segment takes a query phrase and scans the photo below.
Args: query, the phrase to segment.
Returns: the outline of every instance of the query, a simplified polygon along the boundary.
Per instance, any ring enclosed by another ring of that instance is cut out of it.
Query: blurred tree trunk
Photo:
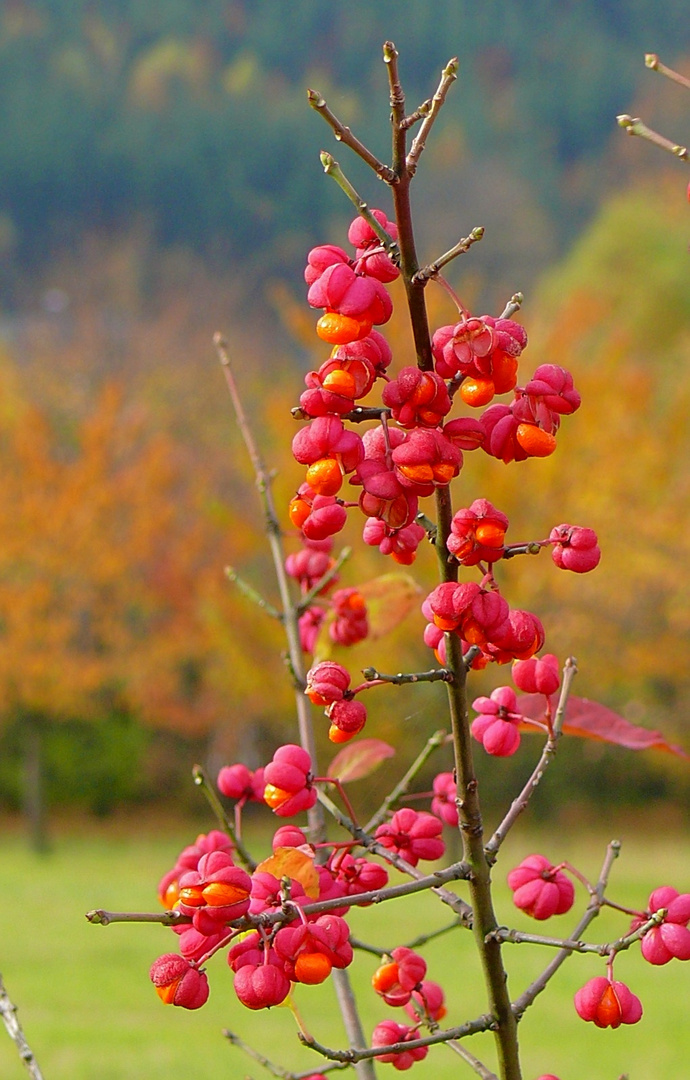
[[[45,854],[50,848],[47,827],[44,764],[44,747],[45,727],[42,718],[31,714],[25,716],[23,723],[24,729],[24,745],[25,749],[24,764],[23,805],[31,846],[38,853]]]

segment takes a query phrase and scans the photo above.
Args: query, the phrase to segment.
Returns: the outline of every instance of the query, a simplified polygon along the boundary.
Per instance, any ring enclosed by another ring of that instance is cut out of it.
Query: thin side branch
[[[491,936],[501,941],[511,943],[528,943],[566,950],[570,952],[591,953],[604,957],[610,957],[628,949],[639,940],[650,930],[662,923],[667,913],[667,909],[661,909],[656,912],[644,923],[634,931],[611,942],[602,944],[585,942],[578,938],[572,939],[560,939],[526,933],[504,927],[500,927],[493,931]]]
[[[459,862],[428,875],[424,875],[411,868],[413,879],[399,884],[348,896],[347,903],[350,907],[374,905],[430,889],[438,891],[440,886],[452,881],[466,879],[469,871],[465,863]],[[93,924],[106,926],[120,922],[158,923],[165,926],[190,925],[192,920],[178,911],[171,911],[148,913],[126,912],[113,912],[102,909],[95,909],[86,914],[87,920]],[[227,924],[231,929],[246,930],[272,926],[295,918],[294,911],[288,909],[255,915],[246,915]],[[341,896],[304,905],[301,909],[306,915],[321,914],[343,907],[343,900]],[[471,921],[471,910],[454,894],[448,893],[458,903],[458,925],[468,926]]]
[[[442,72],[440,83],[432,99],[432,105],[428,115],[424,118],[418,134],[413,141],[406,163],[408,175],[413,176],[416,171],[419,159],[425,147],[428,136],[444,102],[451,85],[456,80],[459,67],[459,60],[455,56],[448,63]]]
[[[444,668],[432,669],[426,672],[387,674],[378,672],[374,667],[368,667],[361,671],[367,681],[373,681],[398,685],[412,684],[422,682],[452,682],[454,677],[451,671]]]
[[[546,769],[555,756],[562,729],[573,680],[577,672],[576,662],[572,656],[565,661],[561,691],[551,734],[546,743],[538,763],[523,789],[511,805],[510,809],[486,845],[485,850],[487,857],[491,863],[495,862],[498,851],[508,833],[518,818],[526,808]]]
[[[509,300],[500,316],[503,319],[510,319],[520,308],[524,301],[524,294],[521,292],[516,292]]]
[[[399,781],[384,799],[379,808],[364,827],[366,833],[372,833],[385,819],[389,811],[396,803],[402,795],[406,794],[412,781],[435,750],[446,743],[448,736],[447,730],[440,729],[431,735],[419,754]]]
[[[432,106],[432,99],[428,98],[414,112],[405,117],[400,124],[401,129],[405,131],[409,130],[414,124],[428,116]]]
[[[214,342],[231,399],[237,423],[255,472],[256,482],[265,514],[266,530],[280,597],[291,668],[295,683],[295,704],[301,745],[309,753],[313,768],[317,768],[316,746],[309,703],[299,687],[304,685],[304,661],[300,641],[297,611],[292,599],[290,582],[285,567],[285,556],[280,525],[276,510],[272,487],[272,476],[266,468],[249,424],[235,381],[231,365],[228,342],[218,332],[214,337]],[[324,828],[324,818],[320,807],[315,806],[308,813],[309,825],[315,837],[319,837]]]
[[[688,148],[675,143],[647,126],[640,118],[634,118],[626,114],[617,115],[617,123],[630,135],[638,136],[670,153],[683,162],[688,162],[689,158]]]
[[[130,923],[158,923],[164,926],[173,926],[191,924],[191,917],[185,915],[179,911],[170,910],[158,913],[113,912],[102,909],[95,909],[86,913],[86,918],[91,924],[107,926],[113,923],[125,922]]]
[[[15,1044],[19,1056],[33,1080],[43,1080],[43,1075],[32,1051],[27,1041],[17,1016],[17,1007],[10,999],[0,974],[0,1014],[8,1034]]]
[[[417,881],[424,880],[428,883],[423,886],[429,888],[446,904],[461,917],[463,924],[469,927],[472,923],[472,908],[454,893],[437,885],[428,884],[429,876],[424,875],[405,860],[380,844],[375,839],[343,814],[327,795],[319,790],[319,800],[339,824],[348,831],[359,844],[370,852],[379,856],[387,862]],[[457,880],[469,878],[469,868],[465,862],[456,864],[448,870],[438,872],[438,875],[430,875],[440,882],[442,878],[446,880]],[[450,876],[445,878],[445,874],[451,871]]]
[[[397,244],[369,209],[368,205],[361,197],[343,172],[339,164],[332,155],[324,151],[319,156],[326,175],[331,176],[355,207],[359,215],[366,221],[376,234],[387,253],[396,264],[399,260],[399,250]]]
[[[473,228],[469,235],[461,240],[442,255],[438,259],[417,271],[412,280],[414,284],[422,283],[438,275],[441,269],[458,256],[467,252],[472,246],[483,238],[485,231],[484,225]]]
[[[224,571],[227,580],[236,585],[240,593],[273,618],[278,620],[282,620],[282,614],[251,585],[242,578],[232,566],[226,566]]]
[[[345,546],[341,551],[334,563],[303,597],[297,607],[297,613],[300,615],[307,611],[325,588],[337,575],[342,566],[352,556],[352,547]]]
[[[209,782],[201,765],[195,765],[192,770],[193,781],[196,786],[200,787],[220,825],[222,830],[229,834],[240,860],[247,870],[251,873],[256,869],[257,864],[242,842],[233,823],[228,816],[218,797],[214,788]]]
[[[502,555],[503,559],[507,560],[523,554],[536,555],[540,554],[543,546],[538,542],[532,541],[522,544],[513,544],[506,547]]]
[[[657,55],[651,53],[645,55],[645,65],[652,70],[656,71],[687,89],[690,89],[690,79],[663,64],[659,59]]]
[[[428,942],[449,932],[463,926],[462,922],[459,918],[454,920],[449,924],[429,933],[420,935],[410,941],[403,943],[403,947],[411,949],[416,949],[421,947]],[[354,948],[374,955],[380,958],[391,955],[393,947],[383,948],[360,940],[351,936],[350,942]]]
[[[462,926],[462,922],[457,918],[447,925],[429,933],[419,935],[411,941],[406,943],[406,947],[413,949],[419,948],[428,942],[449,932],[457,928]]]
[[[403,174],[407,175],[405,165],[406,146],[405,109],[405,97],[398,70],[398,60],[399,54],[393,42],[385,41],[383,48],[383,59],[387,67],[390,91],[390,98],[392,133],[392,166],[398,185],[403,178]]]
[[[460,1043],[453,1040],[448,1043],[450,1049],[452,1050],[466,1062],[482,1080],[498,1080],[498,1077],[464,1046]]]
[[[329,108],[325,100],[319,92],[309,89],[307,95],[309,104],[326,122],[333,130],[336,140],[348,146],[358,156],[384,181],[389,184],[396,183],[397,179],[393,170],[378,159],[362,142],[353,135],[350,128],[342,123]]]
[[[263,1067],[273,1076],[283,1080],[306,1080],[314,1075],[313,1071],[296,1073],[282,1068],[249,1045],[238,1035],[225,1028],[222,1034],[230,1043],[238,1048]],[[322,1068],[320,1072],[324,1073],[345,1069],[350,1067],[349,1063],[334,1062]]]
[[[494,1028],[495,1020],[491,1015],[485,1014],[460,1026],[440,1031],[426,1037],[379,1047],[371,1047],[361,1050],[332,1050],[301,1031],[298,1036],[303,1044],[330,1060],[351,1063],[373,1058],[384,1053],[399,1053],[418,1048],[448,1042]]]

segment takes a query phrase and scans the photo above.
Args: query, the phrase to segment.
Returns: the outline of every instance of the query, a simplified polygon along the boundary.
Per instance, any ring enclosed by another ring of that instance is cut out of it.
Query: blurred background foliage
[[[593,526],[605,552],[600,569],[583,579],[556,570],[546,554],[500,567],[505,594],[543,616],[551,650],[579,658],[578,693],[598,699],[689,747],[690,520],[688,219],[680,166],[615,130],[615,113],[634,112],[679,141],[689,141],[684,93],[643,68],[645,50],[682,67],[690,46],[686,4],[651,0],[487,3],[390,1],[324,5],[273,0],[147,0],[4,0],[0,5],[0,463],[0,806],[20,807],[25,775],[43,773],[49,804],[107,813],[126,802],[194,808],[188,769],[199,757],[213,768],[241,757],[254,767],[269,758],[276,740],[294,738],[289,683],[280,661],[281,630],[227,583],[223,567],[233,564],[255,586],[271,580],[250,467],[232,419],[210,341],[215,329],[226,332],[262,451],[277,471],[277,497],[284,505],[301,479],[288,449],[302,373],[324,360],[300,281],[305,252],[313,242],[343,242],[350,209],[318,166],[318,150],[333,140],[305,102],[311,84],[380,156],[387,156],[387,84],[379,49],[387,36],[396,40],[410,107],[430,95],[451,49],[462,69],[420,168],[416,203],[421,257],[431,259],[480,222],[488,234],[448,275],[472,310],[498,312],[516,288],[528,292],[523,315],[530,337],[525,370],[553,361],[571,369],[584,400],[580,413],[564,422],[555,457],[507,468],[482,454],[467,455],[458,500],[487,496],[511,517],[511,540],[542,538],[561,520]],[[690,794],[686,763],[591,744],[564,746],[568,764],[540,788],[534,805],[542,816],[626,802],[682,815]],[[370,694],[371,733],[395,743],[402,759],[443,722],[442,698],[419,688]],[[343,660],[351,667],[425,668],[431,660],[419,641],[423,619],[416,613],[388,640],[356,649]],[[537,747],[506,762],[478,762],[491,804],[529,769]],[[358,584],[391,568],[376,552],[360,550],[342,572],[342,584]],[[389,208],[386,192],[342,152],[339,159],[371,203]],[[412,361],[403,310],[386,329],[399,365]],[[445,294],[428,286],[433,325],[456,320]],[[433,554],[426,551],[416,564],[423,589],[433,584]],[[508,678],[500,669],[477,678],[477,695]],[[352,522],[345,539],[356,542],[360,521]],[[393,761],[380,786],[403,768]]]

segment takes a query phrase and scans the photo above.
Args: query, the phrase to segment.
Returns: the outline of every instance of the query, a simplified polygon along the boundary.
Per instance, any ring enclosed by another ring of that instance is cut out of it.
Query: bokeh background
[[[3,877],[27,841],[57,851],[75,832],[123,838],[146,829],[174,849],[170,831],[208,827],[204,806],[189,779],[193,762],[262,764],[293,731],[290,688],[280,659],[280,631],[226,581],[228,564],[273,597],[260,510],[211,342],[217,329],[228,336],[246,405],[284,505],[301,479],[288,450],[303,373],[323,360],[305,301],[301,269],[312,243],[343,242],[351,208],[319,167],[319,149],[331,149],[370,203],[390,210],[387,191],[345,151],[306,103],[306,87],[318,88],[338,115],[383,158],[388,154],[388,91],[380,44],[394,39],[410,108],[432,94],[448,56],[458,55],[461,68],[414,183],[420,257],[430,260],[479,223],[487,235],[447,274],[471,310],[498,313],[518,288],[526,295],[527,369],[551,361],[571,368],[585,403],[561,433],[555,457],[513,468],[469,455],[462,497],[487,496],[511,517],[511,539],[541,538],[563,520],[595,527],[603,550],[602,566],[582,580],[557,572],[548,558],[513,561],[501,577],[510,602],[541,614],[550,650],[579,660],[578,690],[690,749],[690,561],[688,209],[684,165],[616,128],[615,114],[631,112],[683,145],[690,140],[688,93],[643,66],[646,51],[687,73],[690,68],[690,26],[682,0],[570,0],[341,2],[229,0],[1,0],[0,17],[0,813],[9,846]],[[565,740],[559,770],[536,793],[532,818],[544,830],[618,828],[621,820],[646,842],[689,823],[690,773],[681,759]],[[443,723],[441,696],[412,693],[372,703],[371,733],[397,744],[400,758],[379,776],[382,790],[421,739]],[[388,640],[356,648],[349,666],[426,667],[417,613]],[[478,761],[487,809],[495,814],[532,766],[536,745],[504,763]],[[390,568],[371,551],[344,568],[342,584],[359,584]],[[388,329],[399,364],[411,362],[405,317],[399,313]],[[428,289],[434,325],[454,321],[448,300]],[[423,554],[415,565],[423,589],[433,583],[433,558]],[[505,680],[500,670],[477,678],[477,694]],[[69,1056],[52,1075],[79,1076]],[[113,1064],[113,1078],[138,1074]]]

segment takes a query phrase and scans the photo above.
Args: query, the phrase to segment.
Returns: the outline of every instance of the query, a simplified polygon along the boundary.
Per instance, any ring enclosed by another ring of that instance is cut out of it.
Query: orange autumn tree
[[[0,642],[0,718],[21,721],[28,745],[45,723],[65,719],[103,720],[114,708],[191,736],[206,733],[228,721],[221,703],[229,664],[237,672],[250,700],[256,669],[249,661],[267,647],[264,627],[260,636],[248,625],[229,653],[220,629],[241,619],[244,607],[225,582],[222,568],[243,548],[237,521],[209,513],[207,480],[186,470],[185,450],[168,435],[149,435],[145,410],[128,402],[114,384],[105,386],[91,411],[69,432],[60,433],[43,412],[25,402],[18,391],[7,400],[0,421],[0,458],[4,480],[0,490]]]

